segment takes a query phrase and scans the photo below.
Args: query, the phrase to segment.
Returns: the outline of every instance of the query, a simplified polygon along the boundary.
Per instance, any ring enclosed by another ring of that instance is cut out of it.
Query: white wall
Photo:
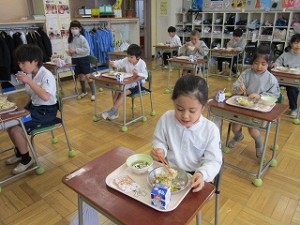
[[[0,22],[12,21],[16,20],[20,20],[21,17],[28,17],[29,15],[27,0],[1,0],[0,15]]]

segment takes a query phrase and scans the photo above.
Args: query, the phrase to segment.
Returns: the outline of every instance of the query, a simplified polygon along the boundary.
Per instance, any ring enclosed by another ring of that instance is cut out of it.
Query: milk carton
[[[170,187],[160,184],[155,184],[152,189],[151,192],[151,204],[156,207],[162,209],[166,209],[170,201],[171,197],[171,192]]]

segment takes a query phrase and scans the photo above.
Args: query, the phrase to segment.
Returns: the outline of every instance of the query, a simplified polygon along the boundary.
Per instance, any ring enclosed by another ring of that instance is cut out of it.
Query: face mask
[[[78,30],[71,30],[71,33],[75,36],[79,34],[81,32]]]

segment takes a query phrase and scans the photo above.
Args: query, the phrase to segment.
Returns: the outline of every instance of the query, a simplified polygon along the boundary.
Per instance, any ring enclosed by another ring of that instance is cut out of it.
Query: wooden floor
[[[147,122],[138,122],[129,126],[128,133],[121,132],[119,127],[106,121],[93,122],[93,105],[88,96],[81,100],[71,99],[64,101],[65,116],[68,132],[73,146],[77,153],[76,157],[68,159],[66,143],[61,129],[55,133],[59,138],[58,144],[51,144],[50,135],[46,134],[41,135],[36,138],[39,158],[46,170],[44,174],[40,175],[32,173],[7,184],[2,185],[2,192],[0,196],[0,225],[34,225],[49,224],[62,225],[69,224],[77,210],[77,197],[75,193],[61,183],[62,176],[79,167],[116,146],[122,145],[139,152],[150,152],[154,128],[159,118],[165,111],[173,108],[170,94],[164,94],[167,77],[167,70],[153,70],[154,102],[156,117],[149,116],[150,104],[148,96],[144,97],[145,108],[147,115]],[[263,178],[263,183],[262,187],[256,187],[251,184],[252,177],[248,176],[229,168],[225,167],[221,191],[220,225],[231,224],[241,225],[254,224],[261,225],[268,224],[285,225],[289,224],[293,225],[300,224],[300,126],[293,125],[290,119],[283,117],[279,137],[278,166],[270,168]],[[223,157],[233,163],[250,169],[256,168],[256,163],[253,141],[245,131],[246,136],[243,142]],[[217,90],[226,88],[231,89],[233,81],[218,77],[209,77],[209,87],[210,95],[215,94]],[[212,199],[203,209],[203,225],[214,224],[214,203]],[[111,107],[111,94],[108,90],[97,95],[99,110]],[[0,155],[0,176],[4,177],[10,173],[14,166],[5,166],[4,159],[9,156],[11,152]],[[6,132],[0,132],[0,150],[12,146]],[[63,81],[64,94],[68,94],[74,90],[71,81]],[[22,93],[10,97],[21,107],[25,101]],[[173,71],[171,82],[173,85],[177,78],[177,72]],[[113,224],[106,219],[100,216],[101,224]],[[130,104],[126,104],[130,116]],[[139,105],[137,100],[137,112],[139,112]],[[195,219],[189,224],[194,225]],[[275,131],[272,129],[272,138]]]

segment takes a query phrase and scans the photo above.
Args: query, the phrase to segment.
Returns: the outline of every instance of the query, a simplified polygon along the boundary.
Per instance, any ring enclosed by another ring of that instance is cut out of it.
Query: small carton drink
[[[151,203],[152,205],[161,209],[166,209],[170,201],[171,197],[171,192],[170,187],[166,186],[162,184],[154,184],[154,185],[151,192]]]

